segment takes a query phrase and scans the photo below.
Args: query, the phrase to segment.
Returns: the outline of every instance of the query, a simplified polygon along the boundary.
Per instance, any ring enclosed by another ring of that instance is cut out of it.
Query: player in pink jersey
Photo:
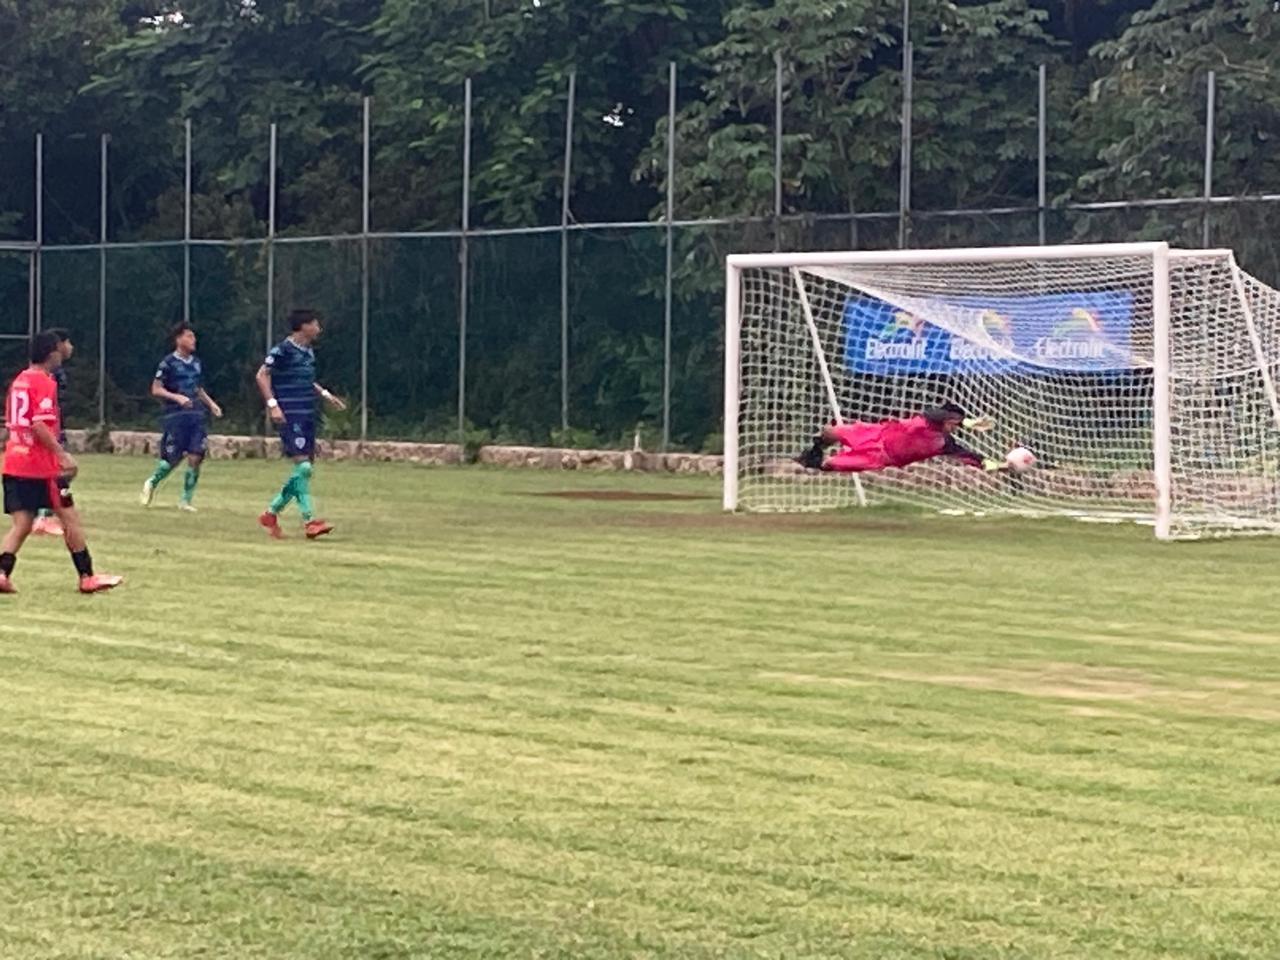
[[[948,456],[968,466],[989,471],[1009,469],[1006,462],[983,457],[959,444],[952,435],[960,427],[981,431],[988,430],[995,424],[987,417],[969,418],[963,409],[953,403],[946,403],[908,418],[883,420],[877,423],[856,421],[825,426],[814,439],[812,446],[795,459],[807,469],[840,472],[876,471],[891,467],[901,467],[941,456]],[[828,455],[827,447],[837,444],[842,448]]]

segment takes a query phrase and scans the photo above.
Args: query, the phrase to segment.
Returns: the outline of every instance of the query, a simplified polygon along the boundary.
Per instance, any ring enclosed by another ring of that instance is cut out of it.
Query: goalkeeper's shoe
[[[141,505],[145,507],[151,505],[155,491],[155,485],[150,477],[144,481],[139,499]]]
[[[279,524],[277,515],[268,510],[263,512],[258,518],[258,523],[265,528],[272,539],[283,539],[283,534]]]
[[[79,583],[79,592],[89,594],[109,590],[123,583],[123,576],[107,574],[96,574],[81,577]]]
[[[982,469],[987,472],[992,472],[1001,471],[1009,469],[1009,464],[1005,461],[989,458],[983,458],[982,463]]]
[[[12,594],[17,592],[15,587],[12,582],[11,578],[3,574],[0,574],[0,594]]]
[[[307,521],[304,526],[304,530],[305,536],[309,539],[315,539],[329,533],[334,529],[333,526],[324,520],[318,518]]]
[[[816,439],[811,447],[795,458],[795,461],[807,469],[812,469],[816,470],[821,469],[825,455],[825,451],[820,439]]]

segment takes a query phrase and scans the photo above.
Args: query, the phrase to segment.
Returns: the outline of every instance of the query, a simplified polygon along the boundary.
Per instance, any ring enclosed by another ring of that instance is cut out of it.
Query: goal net
[[[803,511],[904,502],[944,511],[979,514],[996,512],[1152,523],[1161,539],[1280,532],[1280,409],[1274,385],[1280,374],[1280,293],[1241,271],[1230,251],[1178,251],[1161,244],[1110,245],[730,256],[727,269],[725,507],[757,511]],[[987,473],[944,456],[903,468],[846,474],[805,470],[793,460],[823,424],[905,417],[947,401],[997,421],[991,432],[956,434],[962,445],[997,460],[1015,446],[1030,447],[1038,461],[1030,471]]]

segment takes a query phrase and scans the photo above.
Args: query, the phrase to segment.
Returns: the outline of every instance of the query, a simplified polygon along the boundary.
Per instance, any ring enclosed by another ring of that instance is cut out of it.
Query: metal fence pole
[[[274,328],[275,252],[277,185],[278,142],[277,124],[272,122],[270,126],[269,159],[269,197],[268,206],[267,265],[266,317],[264,336],[265,350],[269,352],[272,346]]]
[[[370,150],[371,100],[367,96],[363,98],[362,151],[362,224],[361,247],[362,268],[361,275],[361,335],[360,358],[360,439],[363,444],[368,437],[369,403],[368,378],[370,272],[370,177],[371,169]]]
[[[561,255],[560,259],[561,283],[561,429],[567,431],[569,424],[568,409],[569,375],[569,286],[568,272],[570,202],[574,121],[576,105],[576,70],[570,70],[568,84],[568,102],[566,114],[565,140],[561,219]]]
[[[673,60],[669,65],[669,85],[667,139],[667,170],[665,248],[664,315],[663,387],[662,395],[663,421],[661,447],[664,452],[669,448],[671,437],[671,413],[673,278],[675,145],[677,96],[677,65]]]
[[[1047,64],[1041,63],[1038,70],[1038,186],[1037,200],[1038,212],[1038,239],[1040,245],[1045,245],[1047,241],[1046,207],[1047,201]]]
[[[29,265],[29,336],[33,336],[42,327],[42,257],[43,235],[43,134],[37,133],[35,137],[35,212],[34,235],[35,246]]]
[[[1214,143],[1216,118],[1216,72],[1211,70],[1207,76],[1207,104],[1205,134],[1205,150],[1203,194],[1205,201],[1202,226],[1202,247],[1209,248],[1211,241],[1211,202],[1213,182]]]
[[[190,323],[191,317],[191,250],[192,228],[192,121],[188,118],[184,122],[185,134],[185,175],[184,198],[184,240],[183,309],[182,318],[184,323]]]
[[[459,308],[458,411],[458,443],[464,446],[466,439],[467,336],[469,312],[469,243],[468,236],[470,229],[470,188],[472,153],[472,122],[473,100],[472,79],[467,77],[464,86],[464,125],[461,230],[459,254]]]
[[[783,65],[781,51],[774,52],[775,77],[774,155],[773,248],[775,252],[781,248],[781,227],[783,184],[783,137],[784,133],[783,88]]]
[[[904,38],[903,63],[903,98],[901,116],[901,138],[899,220],[899,248],[906,248],[908,240],[908,223],[910,210],[911,180],[913,71],[913,44]]]
[[[101,432],[106,426],[106,360],[107,288],[107,254],[106,245],[108,237],[108,147],[110,139],[109,134],[102,134],[100,141],[100,220],[99,243],[99,316],[98,333],[99,343],[98,372],[99,376],[98,391],[98,427]]]

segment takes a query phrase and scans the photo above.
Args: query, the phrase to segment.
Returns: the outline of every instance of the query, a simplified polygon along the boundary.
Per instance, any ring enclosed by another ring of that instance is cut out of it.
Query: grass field
[[[173,511],[174,479],[146,512],[135,501],[147,462],[87,457],[77,486],[98,568],[129,577],[116,593],[80,598],[63,548],[32,540],[14,576],[22,593],[0,604],[0,958],[231,958],[393,960],[454,957],[1261,958],[1280,956],[1280,609],[1275,588],[1280,542],[1158,545],[1140,528],[883,514],[724,518],[712,481],[321,463],[315,492],[337,531],[329,541],[269,543],[252,520],[284,473],[280,463],[211,463],[193,517]],[[598,489],[696,497],[669,501],[575,499],[544,494]]]

